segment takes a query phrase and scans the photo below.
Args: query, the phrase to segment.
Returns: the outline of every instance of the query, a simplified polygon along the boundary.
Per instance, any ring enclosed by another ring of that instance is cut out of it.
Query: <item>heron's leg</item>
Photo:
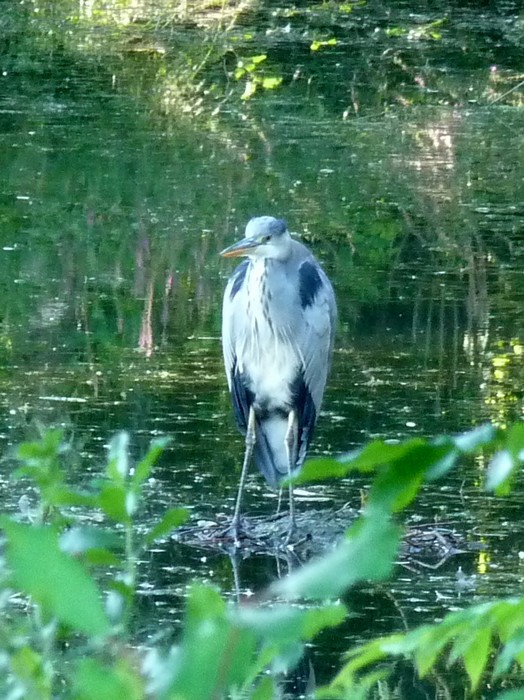
[[[240,511],[243,491],[247,474],[249,464],[253,451],[256,440],[255,425],[255,415],[253,407],[251,406],[249,412],[246,436],[245,439],[245,449],[244,458],[235,508],[231,526],[231,529],[233,533],[235,546],[239,548]]]
[[[298,455],[298,419],[295,411],[291,410],[288,416],[288,427],[285,440],[288,460],[288,474],[290,478],[296,466]],[[285,544],[288,544],[294,531],[296,526],[295,519],[294,501],[293,492],[293,485],[289,483],[289,526],[285,541]]]
[[[283,489],[281,486],[279,489],[277,505],[275,516],[279,516],[282,503]]]

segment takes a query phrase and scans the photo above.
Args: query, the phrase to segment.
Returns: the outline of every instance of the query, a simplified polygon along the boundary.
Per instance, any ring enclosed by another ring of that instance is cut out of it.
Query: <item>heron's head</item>
[[[289,254],[292,239],[283,220],[268,216],[254,217],[248,222],[243,239],[223,250],[220,254],[225,257],[248,256],[252,258],[268,258],[284,260]]]

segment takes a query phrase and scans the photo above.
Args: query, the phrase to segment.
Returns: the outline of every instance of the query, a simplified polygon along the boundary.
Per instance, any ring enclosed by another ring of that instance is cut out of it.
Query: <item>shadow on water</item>
[[[314,454],[341,453],[372,438],[399,438],[459,431],[489,419],[503,425],[523,417],[524,353],[524,250],[523,113],[516,102],[485,104],[506,90],[519,43],[511,31],[516,6],[509,2],[481,22],[471,4],[460,8],[444,3],[413,18],[409,2],[387,11],[375,4],[342,20],[315,9],[299,19],[261,12],[268,62],[286,77],[285,89],[242,104],[242,119],[231,106],[207,129],[201,121],[159,114],[158,95],[167,100],[166,84],[157,82],[154,61],[124,52],[105,61],[63,48],[37,57],[14,42],[4,50],[4,96],[0,102],[2,181],[0,188],[1,253],[0,280],[0,438],[5,449],[30,436],[35,422],[65,425],[81,455],[70,467],[70,478],[81,483],[100,473],[107,438],[120,428],[131,431],[133,453],[142,454],[153,436],[167,434],[174,438],[148,485],[145,524],[173,503],[189,506],[196,527],[231,517],[243,448],[233,422],[219,348],[221,295],[231,268],[217,256],[252,214],[283,214],[323,262],[336,288],[340,317],[332,373],[312,450]],[[349,593],[352,615],[337,635],[322,635],[294,679],[296,695],[310,682],[312,666],[319,682],[327,681],[347,648],[374,635],[433,620],[466,601],[487,599],[493,589],[510,594],[521,587],[521,489],[503,502],[485,494],[482,487],[486,464],[479,458],[439,484],[428,485],[407,515],[409,524],[438,523],[478,546],[436,568],[400,568],[388,586]],[[165,540],[144,560],[137,637],[176,636],[188,580],[199,577],[245,599],[296,564],[265,553],[232,562],[229,555]],[[357,509],[369,483],[360,477],[311,487],[298,501],[299,511],[333,513],[347,504]],[[269,517],[277,502],[256,473],[249,474],[245,506],[250,517]],[[15,512],[24,490],[9,480],[10,466],[2,465],[2,508]],[[406,668],[398,666],[398,697],[426,697]],[[340,26],[336,50],[311,51],[311,39]],[[446,697],[445,685],[461,682],[448,673],[432,681],[436,697]],[[443,41],[422,32],[444,14]],[[163,68],[174,68],[168,51]]]

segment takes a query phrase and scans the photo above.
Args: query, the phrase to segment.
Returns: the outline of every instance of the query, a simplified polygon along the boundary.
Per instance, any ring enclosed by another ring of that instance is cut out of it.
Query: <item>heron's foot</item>
[[[229,529],[230,533],[233,537],[234,545],[236,549],[240,548],[240,536],[242,532],[242,528],[240,518],[233,518]]]
[[[241,547],[241,539],[249,538],[249,535],[246,530],[245,525],[240,517],[237,518],[233,517],[230,524],[221,531],[220,535],[224,537],[232,538],[234,545],[237,549]]]

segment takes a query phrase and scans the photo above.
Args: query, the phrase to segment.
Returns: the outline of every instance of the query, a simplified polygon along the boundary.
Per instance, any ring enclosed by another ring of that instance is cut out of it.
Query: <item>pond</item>
[[[3,451],[34,434],[36,425],[62,425],[82,458],[71,466],[70,480],[86,483],[103,469],[108,439],[121,429],[130,431],[133,455],[142,455],[153,436],[168,435],[173,439],[148,485],[146,520],[152,520],[169,505],[187,505],[194,523],[232,514],[244,446],[234,424],[220,350],[221,297],[233,265],[217,253],[240,236],[249,217],[261,214],[281,215],[321,260],[337,292],[339,319],[332,371],[310,455],[342,453],[377,437],[392,439],[458,432],[489,420],[503,426],[524,417],[524,113],[515,73],[524,30],[514,2],[493,9],[441,4],[430,12],[403,2],[388,11],[373,2],[343,17],[298,5],[295,15],[271,3],[246,16],[230,36],[235,46],[207,70],[208,85],[222,87],[219,113],[198,106],[194,95],[177,109],[176,80],[159,79],[179,67],[168,42],[191,43],[194,27],[156,34],[164,50],[130,51],[127,34],[111,51],[87,21],[79,34],[50,44],[41,26],[20,15],[14,4],[4,20],[10,39],[3,44],[0,110],[1,180],[0,429]],[[391,583],[352,593],[347,600],[356,614],[335,639],[321,637],[311,659],[319,682],[327,682],[347,647],[372,635],[438,619],[450,608],[522,587],[523,494],[519,487],[504,501],[484,494],[485,464],[477,460],[441,483],[426,487],[408,515],[416,522],[442,522],[481,546],[435,570],[400,568]],[[166,541],[156,547],[144,567],[137,635],[144,643],[155,628],[175,637],[187,583],[195,577],[214,582],[226,592],[257,590],[294,564],[263,555],[232,563],[227,556]],[[361,478],[309,487],[296,499],[299,511],[359,507],[368,482]],[[281,75],[283,84],[241,101],[222,84],[240,56],[267,54],[263,76]],[[277,501],[254,470],[249,477],[244,508],[251,515],[271,513]],[[3,463],[1,501],[3,510],[16,511],[24,488],[10,480],[11,465]],[[418,698],[425,688],[406,688],[410,672],[399,668],[399,697]],[[437,698],[462,680],[449,677],[433,684]],[[460,586],[459,565],[474,584]],[[311,49],[312,39],[337,41]]]

